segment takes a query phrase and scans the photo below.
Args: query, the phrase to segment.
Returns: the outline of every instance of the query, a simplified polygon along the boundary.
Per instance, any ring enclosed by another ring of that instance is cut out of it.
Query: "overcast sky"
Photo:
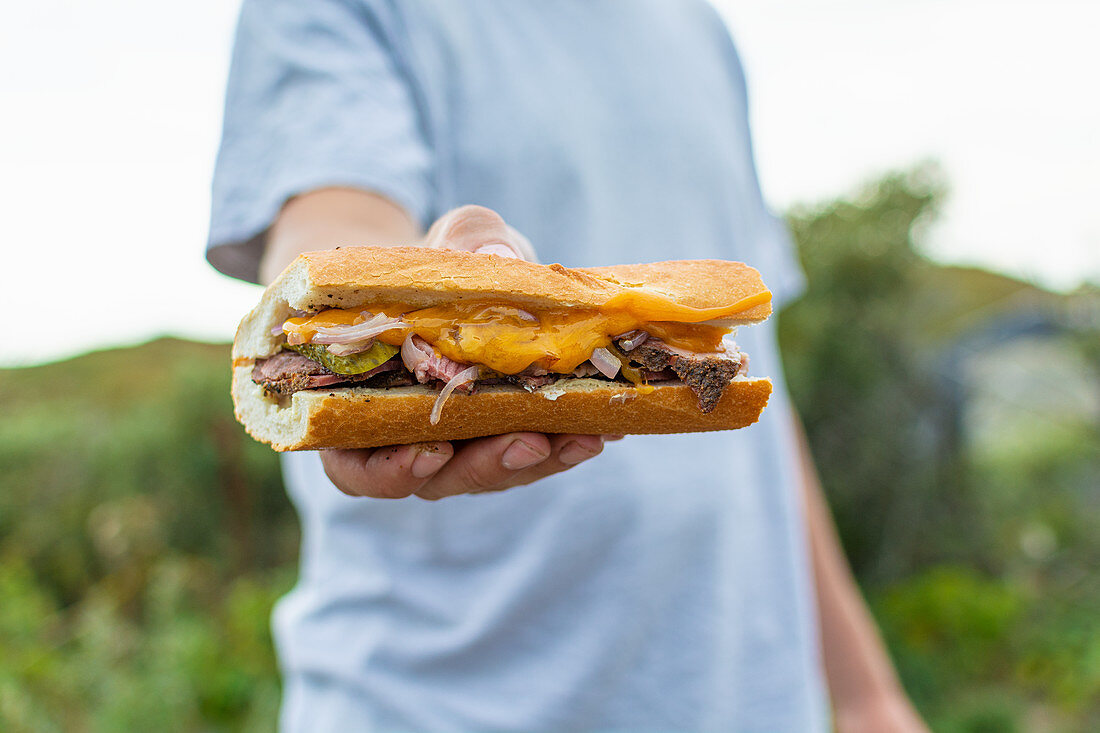
[[[935,157],[946,171],[953,191],[943,221],[929,234],[928,250],[945,261],[976,263],[1066,289],[1100,276],[1100,139],[1100,97],[1095,90],[1100,61],[1100,2],[980,2],[976,0],[845,0],[840,2],[715,0],[730,21],[747,69],[759,166],[765,194],[777,209],[843,194],[882,171]],[[236,4],[227,0],[151,4],[145,0],[41,0],[9,4],[0,21],[0,99],[0,195],[6,260],[0,271],[0,296],[10,321],[0,349],[0,365],[32,363],[167,333],[210,340],[229,340],[238,319],[258,298],[258,290],[217,275],[201,259],[207,224],[209,180],[216,146]]]

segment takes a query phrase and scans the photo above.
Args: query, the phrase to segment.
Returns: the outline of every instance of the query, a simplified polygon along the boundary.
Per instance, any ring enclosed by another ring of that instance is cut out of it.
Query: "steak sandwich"
[[[252,436],[280,450],[368,447],[424,441],[464,439],[516,431],[594,434],[673,433],[741,428],[756,421],[771,394],[771,381],[747,376],[748,358],[729,338],[738,326],[760,322],[771,314],[771,296],[756,270],[741,263],[704,260],[572,269],[486,254],[412,247],[349,247],[300,255],[266,290],[257,306],[241,321],[233,347],[233,393],[236,415]]]

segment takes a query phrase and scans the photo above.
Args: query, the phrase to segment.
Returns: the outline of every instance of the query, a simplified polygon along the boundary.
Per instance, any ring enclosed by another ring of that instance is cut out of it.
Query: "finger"
[[[548,436],[551,443],[551,457],[514,476],[510,487],[528,484],[546,477],[569,469],[600,454],[604,446],[603,436],[595,435],[562,434]]]
[[[500,215],[488,208],[474,205],[466,205],[450,211],[438,220],[429,231],[425,242],[432,246],[470,251],[474,251],[483,246],[493,244],[506,245],[510,250],[508,226]]]
[[[339,490],[349,495],[382,498],[404,498],[417,491],[446,465],[453,456],[453,449],[450,443],[441,442],[394,446],[362,450],[328,450],[321,453],[322,463],[326,473]]]
[[[450,211],[435,222],[430,229],[425,239],[425,245],[429,247],[453,249],[495,254],[515,258],[534,260],[534,253],[529,241],[506,223],[502,217],[494,211],[483,206],[467,205]]]
[[[415,493],[422,498],[432,500],[463,493],[473,493],[503,488],[516,484],[510,482],[518,473],[546,460],[552,453],[550,441],[545,435],[537,433],[513,433],[470,441],[456,452],[454,456],[435,476]]]
[[[594,457],[602,452],[604,445],[604,437],[599,435],[570,435],[556,435],[554,458],[565,467],[575,465]]]
[[[482,254],[493,254],[514,259],[519,258],[517,251],[510,246],[497,243],[485,244],[478,247],[475,251]]]
[[[501,491],[510,488],[529,484],[554,474],[562,472],[599,454],[603,448],[602,436],[565,434],[547,436],[551,443],[551,457],[535,465],[529,469],[518,472],[506,482],[492,488],[472,493],[484,493]]]

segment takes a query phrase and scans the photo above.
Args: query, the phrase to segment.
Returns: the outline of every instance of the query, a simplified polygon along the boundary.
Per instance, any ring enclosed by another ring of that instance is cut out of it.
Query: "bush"
[[[6,372],[0,384],[0,407],[7,417],[0,429],[0,599],[0,728],[6,731],[271,730],[280,688],[268,629],[271,604],[293,582],[298,529],[281,485],[275,454],[250,440],[234,420],[229,399],[228,348],[164,340],[136,348],[93,354],[59,364]]]

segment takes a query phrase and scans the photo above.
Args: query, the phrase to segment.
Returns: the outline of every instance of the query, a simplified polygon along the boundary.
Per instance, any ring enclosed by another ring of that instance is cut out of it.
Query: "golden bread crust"
[[[770,396],[773,384],[767,379],[735,379],[713,411],[703,414],[691,389],[680,383],[658,386],[650,394],[641,394],[638,390],[593,379],[567,380],[531,393],[513,386],[487,386],[470,395],[455,393],[445,405],[440,422],[433,426],[428,420],[437,392],[423,386],[384,389],[354,388],[310,390],[294,393],[282,408],[251,381],[250,368],[242,366],[235,369],[233,390],[238,417],[253,437],[281,451],[329,448],[363,448],[437,440],[457,440],[519,431],[592,434],[664,434],[736,429],[756,423]],[[276,422],[258,419],[261,413],[277,411]]]
[[[544,265],[496,255],[418,247],[347,247],[301,255],[310,284],[318,290],[341,290],[350,286],[370,295],[369,299],[346,307],[378,302],[402,302],[418,307],[465,299],[489,300],[501,299],[534,307],[599,307],[624,289],[643,288],[663,294],[678,303],[698,308],[719,307],[766,290],[758,272],[745,264],[716,260],[673,261],[647,264],[573,269],[557,264]],[[771,312],[769,303],[757,306],[747,320],[763,320]]]
[[[575,306],[593,306],[603,302],[618,290],[618,286],[589,275],[557,265],[545,265],[489,254],[419,247],[343,247],[338,249],[301,254],[309,284],[321,291],[340,291],[350,286],[362,293],[369,293],[368,300],[348,305],[352,307],[370,302],[401,302],[417,307],[426,307],[456,300],[476,299],[481,300],[498,299],[546,307]]]

